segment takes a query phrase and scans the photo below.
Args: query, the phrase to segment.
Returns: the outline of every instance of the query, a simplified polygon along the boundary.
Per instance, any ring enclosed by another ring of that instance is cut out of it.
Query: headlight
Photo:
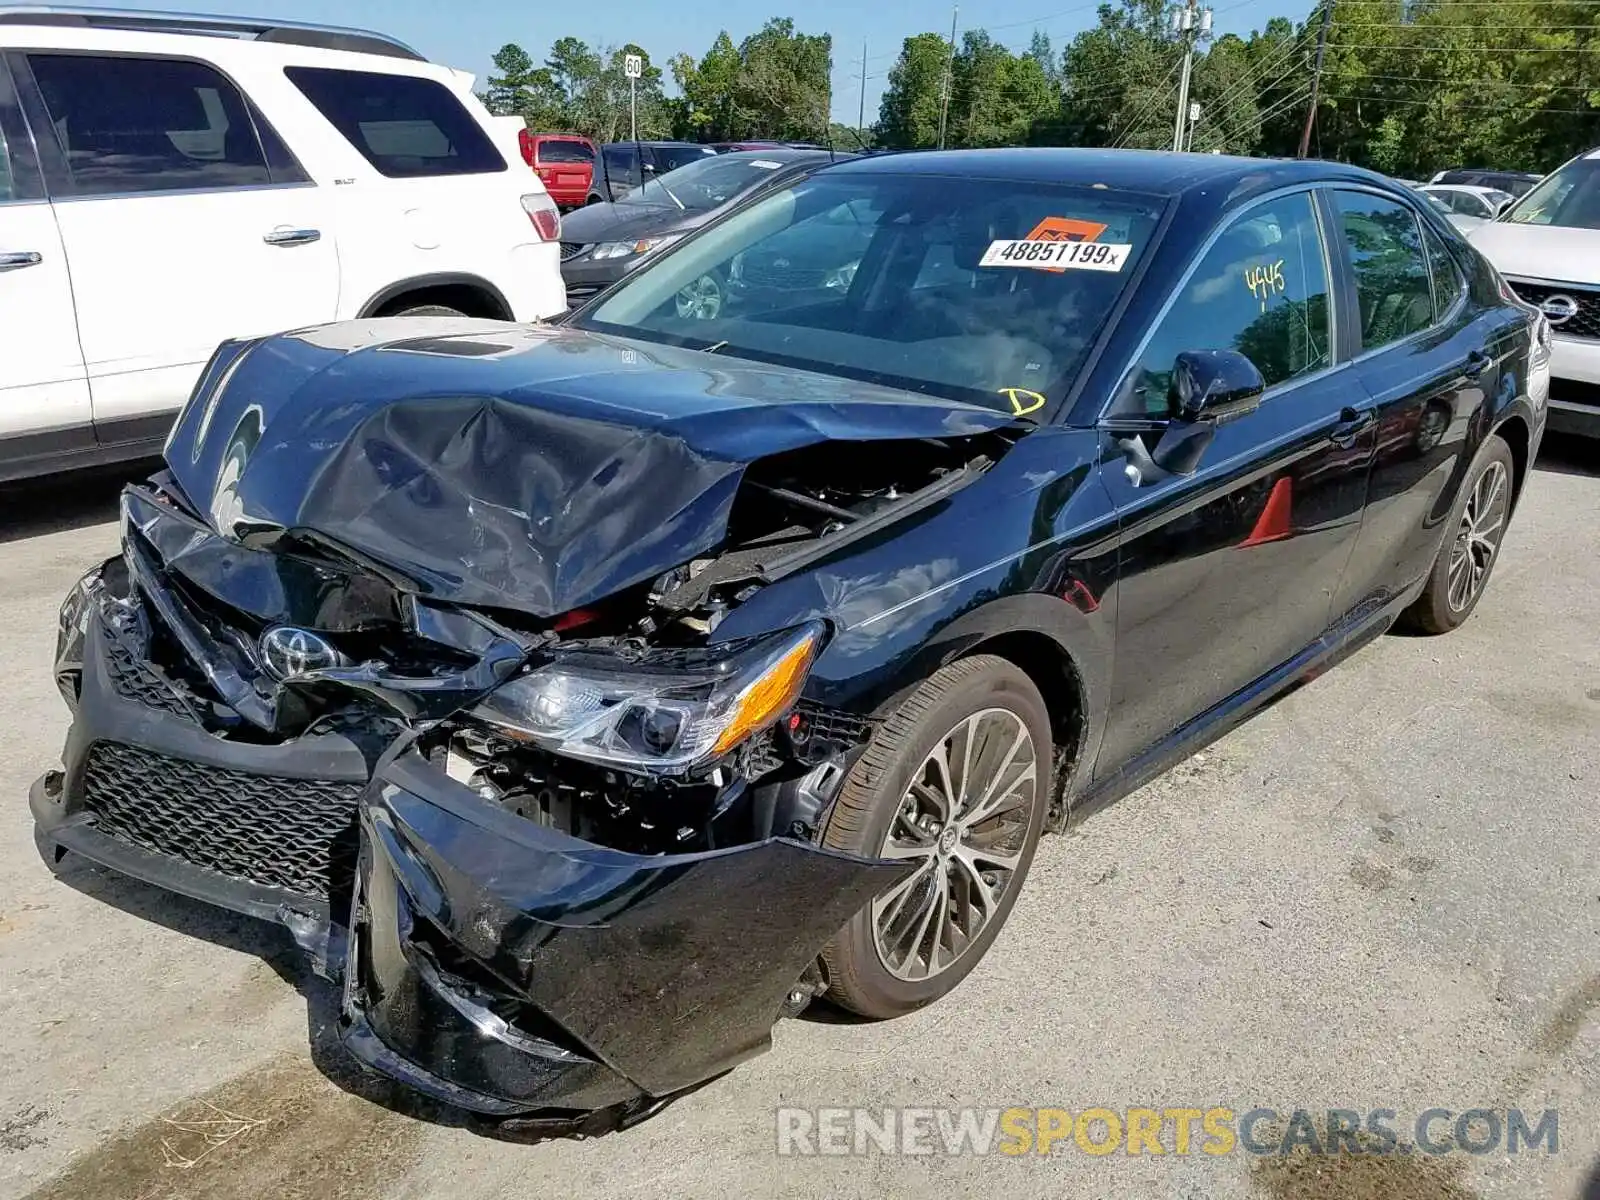
[[[503,684],[477,707],[476,715],[509,736],[570,757],[670,774],[679,773],[724,754],[778,720],[797,700],[823,639],[824,625],[817,621],[779,634],[727,647],[651,651],[633,661],[596,653],[570,655]]]
[[[672,236],[661,237],[641,239],[629,242],[605,242],[597,244],[591,252],[591,258],[595,260],[622,258],[645,254],[677,240]]]

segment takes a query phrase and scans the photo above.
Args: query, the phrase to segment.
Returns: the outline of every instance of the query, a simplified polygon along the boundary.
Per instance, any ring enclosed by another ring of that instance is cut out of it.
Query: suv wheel
[[[918,864],[910,876],[884,891],[846,925],[823,952],[831,999],[860,1015],[881,1019],[914,1011],[951,991],[982,958],[1008,917],[1030,865],[1042,829],[1051,783],[1052,746],[1047,708],[1031,680],[1009,660],[979,654],[947,666],[925,681],[883,724],[846,779],[821,841],[824,846],[865,856],[911,860]]]

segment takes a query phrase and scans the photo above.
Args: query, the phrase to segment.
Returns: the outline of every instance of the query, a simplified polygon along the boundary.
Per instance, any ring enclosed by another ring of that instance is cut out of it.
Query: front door
[[[35,138],[50,141],[45,161],[71,277],[98,436],[103,444],[160,436],[219,342],[327,321],[336,314],[339,278],[332,230],[324,228],[322,197],[231,81],[210,65],[182,59],[30,51],[16,56],[33,75],[48,121]]]
[[[3,351],[0,355],[0,479],[34,459],[93,446],[89,393],[74,315],[72,293],[59,233],[4,64],[0,62],[0,307]]]
[[[1095,776],[1108,776],[1190,721],[1243,690],[1317,640],[1329,625],[1332,604],[1360,527],[1371,449],[1370,430],[1352,406],[1363,393],[1350,366],[1335,365],[1331,272],[1319,208],[1308,191],[1271,198],[1235,216],[1203,254],[1147,341],[1103,424],[1107,440],[1106,481],[1119,512],[1121,542],[1117,607],[1117,646],[1109,718]],[[1167,390],[1173,364],[1183,350],[1236,349],[1254,362],[1269,387],[1258,410],[1218,426],[1193,475],[1165,476],[1147,469],[1136,480],[1126,468],[1139,458],[1129,433],[1146,449],[1156,441],[1169,409]]]

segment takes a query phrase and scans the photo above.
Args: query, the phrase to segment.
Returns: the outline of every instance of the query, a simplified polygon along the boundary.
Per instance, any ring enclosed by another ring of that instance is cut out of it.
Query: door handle
[[[280,246],[294,246],[313,243],[321,239],[321,231],[314,229],[283,229],[271,231],[263,236],[263,241],[269,245]]]
[[[17,252],[0,252],[0,271],[10,271],[40,264],[42,260],[41,254],[33,251],[21,251]]]
[[[1481,375],[1490,364],[1492,360],[1491,356],[1487,351],[1480,349],[1474,349],[1468,355],[1462,370],[1468,378],[1475,378]]]
[[[1376,424],[1377,418],[1374,410],[1360,410],[1347,406],[1341,410],[1340,419],[1329,435],[1333,444],[1341,448],[1350,448],[1361,435]]]

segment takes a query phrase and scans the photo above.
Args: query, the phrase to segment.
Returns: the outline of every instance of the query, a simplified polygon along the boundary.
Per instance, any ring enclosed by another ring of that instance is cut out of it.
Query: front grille
[[[324,901],[347,890],[352,883],[358,847],[356,810],[361,784],[255,775],[166,756],[142,748],[102,741],[90,747],[84,773],[84,808],[95,815],[98,831],[151,852],[175,857],[234,880],[285,890]]]
[[[108,636],[104,639],[109,680],[118,695],[175,716],[192,717],[189,709],[174,691],[148,663],[134,657],[116,637]]]
[[[564,262],[576,257],[586,249],[586,244],[562,241],[560,245],[560,261]]]
[[[1560,323],[1551,320],[1551,328],[1557,334],[1574,337],[1600,339],[1600,292],[1570,284],[1508,280],[1514,292],[1527,303],[1540,307],[1553,296],[1567,296],[1578,304],[1577,313]]]
[[[794,267],[782,259],[765,259],[748,255],[741,265],[741,279],[745,285],[758,288],[770,288],[788,291],[813,290],[821,288],[829,272],[826,268]]]
[[[1600,385],[1575,380],[1551,378],[1549,397],[1552,400],[1581,405],[1600,410]]]

